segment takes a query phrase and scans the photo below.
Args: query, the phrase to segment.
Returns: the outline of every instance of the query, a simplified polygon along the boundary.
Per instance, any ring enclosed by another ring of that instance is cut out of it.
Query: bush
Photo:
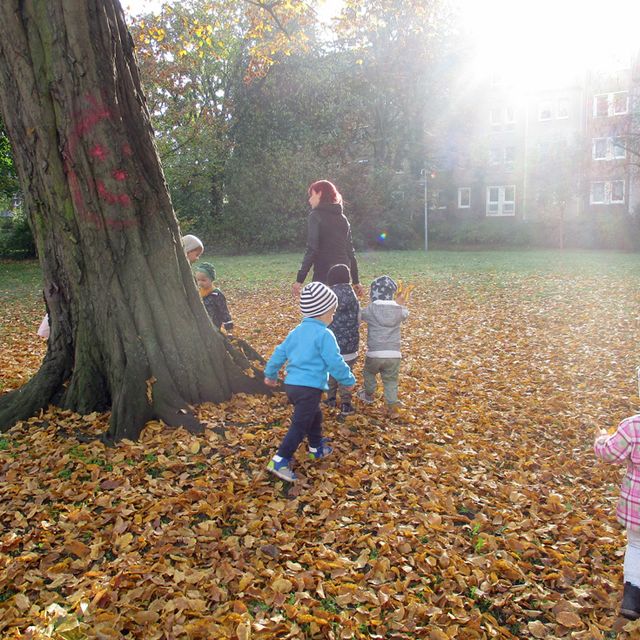
[[[561,225],[559,221],[547,220],[524,221],[511,218],[491,218],[472,220],[463,220],[436,218],[429,223],[429,240],[444,246],[532,247],[590,249],[620,250],[635,251],[640,250],[640,217],[623,214],[607,214],[591,216],[585,215],[568,219]]]
[[[19,259],[33,258],[36,254],[36,248],[32,233],[25,216],[22,211],[18,211],[12,218],[8,218],[0,222],[0,257],[4,258]]]

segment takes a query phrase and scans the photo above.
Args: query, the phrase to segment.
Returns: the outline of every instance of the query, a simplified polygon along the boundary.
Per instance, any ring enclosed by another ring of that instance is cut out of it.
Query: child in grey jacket
[[[368,324],[367,351],[363,370],[364,388],[357,393],[358,397],[366,403],[371,403],[377,386],[376,377],[379,373],[382,382],[388,415],[396,415],[398,406],[398,380],[401,357],[401,324],[409,316],[403,296],[394,297],[397,291],[397,285],[393,279],[385,275],[374,280],[370,287],[370,304],[362,310],[361,319]]]

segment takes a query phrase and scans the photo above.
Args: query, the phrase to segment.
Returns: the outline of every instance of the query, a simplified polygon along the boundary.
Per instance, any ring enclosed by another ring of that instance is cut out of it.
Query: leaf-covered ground
[[[325,411],[325,430],[337,452],[319,463],[307,461],[299,449],[296,469],[302,480],[293,487],[271,478],[264,469],[287,427],[290,410],[282,397],[238,397],[223,405],[204,405],[199,409],[207,431],[200,438],[150,422],[141,440],[107,448],[90,437],[103,432],[108,417],[51,410],[0,435],[0,634],[5,638],[137,638],[145,640],[195,638],[462,638],[632,638],[640,627],[617,620],[624,536],[613,515],[622,469],[596,463],[592,454],[594,427],[612,427],[639,408],[634,369],[640,362],[640,257],[629,255],[620,270],[600,256],[600,268],[586,268],[588,254],[570,267],[508,268],[520,259],[516,253],[495,264],[466,268],[463,254],[456,265],[397,261],[402,269],[363,260],[366,277],[386,271],[416,283],[405,328],[401,391],[405,405],[398,420],[385,419],[380,401],[342,422]],[[222,281],[239,333],[266,355],[299,319],[285,278],[249,287]],[[33,334],[43,314],[38,296],[30,293],[2,305],[0,357],[2,392],[17,387],[37,369],[44,347]]]

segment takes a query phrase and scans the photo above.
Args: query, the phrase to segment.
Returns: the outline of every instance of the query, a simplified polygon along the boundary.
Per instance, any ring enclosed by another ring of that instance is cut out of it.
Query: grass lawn
[[[295,457],[300,481],[292,486],[269,477],[264,468],[286,430],[291,410],[280,393],[271,398],[238,396],[220,405],[203,404],[198,410],[206,432],[198,437],[151,422],[138,443],[122,442],[110,449],[93,437],[105,430],[108,414],[79,415],[53,408],[0,436],[0,637],[17,639],[168,638],[428,638],[434,640],[500,638],[634,638],[640,631],[616,618],[621,593],[624,535],[613,515],[623,468],[596,463],[592,451],[594,429],[613,427],[640,406],[634,368],[640,364],[640,255],[597,252],[431,252],[360,253],[362,282],[384,273],[416,284],[404,330],[400,393],[405,404],[398,419],[386,419],[382,397],[341,422],[333,411],[325,411],[325,431],[336,451],[328,460],[309,462],[302,446]],[[289,291],[302,254],[266,256],[205,257],[215,265],[239,334],[267,356],[299,319]],[[37,264],[0,262],[0,393],[18,387],[37,369],[45,347],[34,334],[44,312]]]

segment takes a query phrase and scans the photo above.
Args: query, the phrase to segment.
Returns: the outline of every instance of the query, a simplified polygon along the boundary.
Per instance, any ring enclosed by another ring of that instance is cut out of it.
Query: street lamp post
[[[428,181],[427,183],[428,173],[426,167],[421,170],[424,181],[424,248],[425,252],[428,252]]]

